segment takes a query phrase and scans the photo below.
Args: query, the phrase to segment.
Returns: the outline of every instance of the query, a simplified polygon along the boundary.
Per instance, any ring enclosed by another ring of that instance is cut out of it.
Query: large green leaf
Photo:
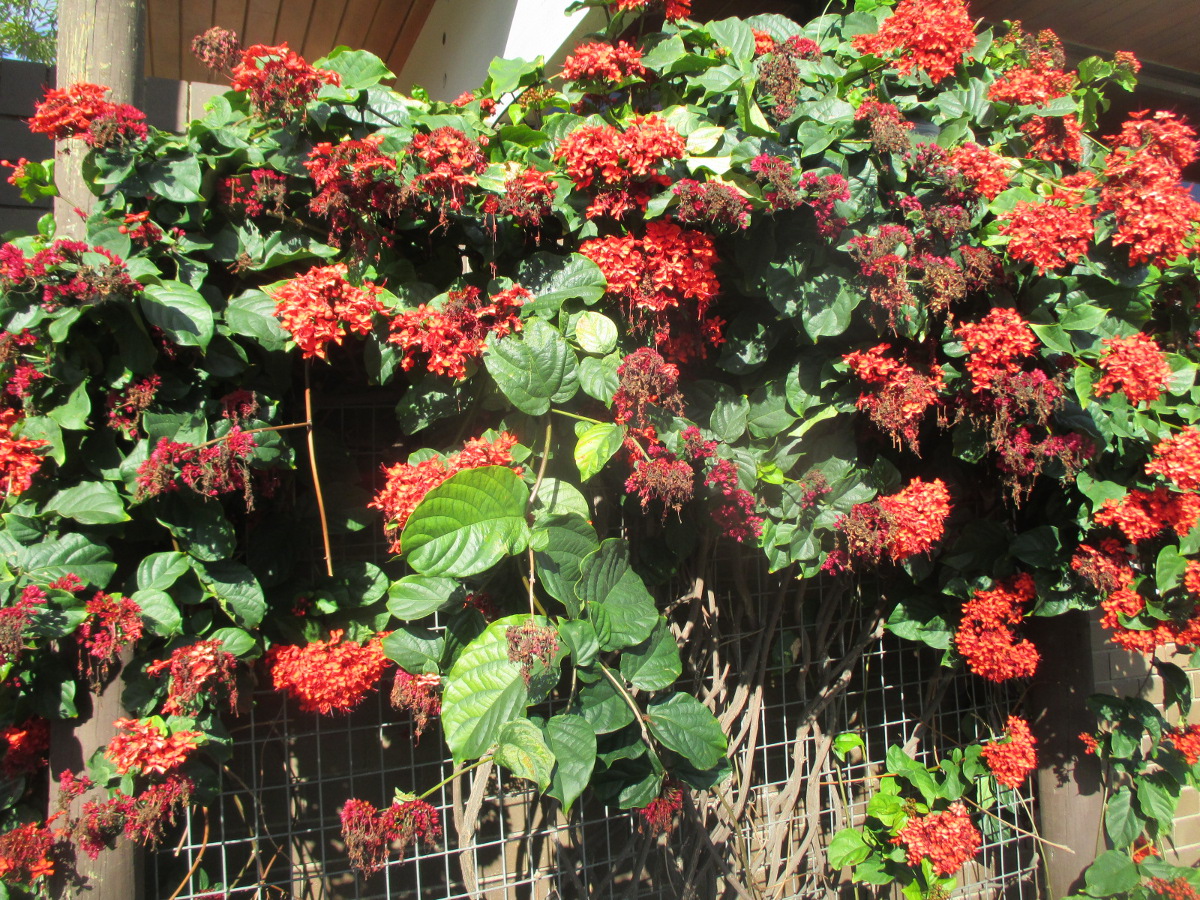
[[[439,673],[445,645],[445,635],[431,629],[412,626],[406,626],[390,633],[382,640],[382,650],[387,657],[409,673]]]
[[[248,291],[230,300],[224,314],[229,331],[233,334],[252,338],[267,350],[278,350],[284,347],[288,339],[288,334],[282,327],[275,313],[276,303],[269,296],[261,291]]]
[[[665,618],[660,616],[650,636],[640,644],[621,653],[620,670],[625,679],[636,687],[646,690],[659,690],[670,686],[681,675],[682,667],[678,646]]]
[[[137,585],[140,590],[165,590],[173,585],[190,568],[187,556],[177,551],[166,551],[148,555],[140,562],[137,571]]]
[[[608,423],[591,425],[578,439],[574,452],[574,460],[579,470],[582,481],[586,481],[600,472],[615,453],[621,449],[625,436],[624,426]]]
[[[1093,897],[1104,897],[1123,896],[1136,887],[1140,880],[1138,869],[1125,851],[1109,850],[1098,857],[1086,871],[1084,875],[1087,894]]]
[[[461,603],[466,593],[461,583],[454,579],[441,577],[432,577],[421,575],[408,575],[393,583],[388,590],[388,610],[395,617],[402,620],[414,620],[422,618],[453,602]]]
[[[589,724],[597,735],[602,735],[617,731],[634,721],[634,713],[628,704],[607,679],[602,679],[594,684],[582,684],[577,695],[577,711]]]
[[[190,203],[202,199],[199,192],[202,179],[199,157],[191,155],[176,159],[155,159],[145,171],[145,181],[154,194],[161,198],[179,203]]]
[[[564,402],[574,396],[579,386],[577,357],[561,334],[550,323],[534,318],[521,335],[513,335],[500,339],[489,337],[484,357],[485,365],[502,392],[520,410],[531,415],[542,415],[550,409],[551,402]]]
[[[549,787],[556,760],[540,729],[528,719],[520,718],[509,722],[501,728],[495,753],[495,761],[519,777],[535,782],[543,792]]]
[[[696,768],[702,770],[712,768],[724,759],[727,747],[727,739],[715,717],[699,700],[689,694],[677,693],[666,698],[658,698],[649,704],[646,711],[646,722],[653,736],[666,747],[684,757]]]
[[[585,352],[593,354],[607,354],[615,348],[618,337],[617,325],[608,316],[592,311],[586,311],[579,318],[575,325],[575,339]]]
[[[368,51],[360,50],[351,50],[344,46],[338,46],[326,57],[315,64],[320,68],[338,73],[340,77],[340,86],[348,90],[360,90],[377,84],[382,80],[395,77],[381,59]]]
[[[142,617],[149,622],[151,632],[157,636],[168,637],[181,632],[182,616],[176,604],[165,591],[157,589],[144,589],[135,592],[130,598],[139,606]]]
[[[80,534],[70,533],[59,538],[21,549],[16,563],[32,579],[40,583],[48,583],[73,572],[90,586],[101,589],[105,588],[116,569],[116,563],[112,562],[109,547]]]
[[[195,290],[182,282],[166,281],[159,285],[147,285],[141,295],[140,302],[141,310],[149,323],[163,330],[174,343],[185,346],[207,347],[213,336],[214,322],[212,311],[207,301]]]
[[[593,604],[603,611],[608,631],[601,643],[602,650],[619,649],[637,644],[649,636],[659,618],[653,599],[640,578],[629,565],[629,542],[619,539],[608,539],[581,563],[581,578],[575,593],[584,603]]]
[[[535,310],[542,315],[553,315],[565,300],[578,298],[592,304],[602,297],[607,287],[606,281],[599,267],[591,260],[579,254],[573,253],[564,257],[540,251],[522,259],[518,266],[516,280],[535,295]]]
[[[113,485],[108,482],[86,482],[62,491],[55,495],[47,505],[47,510],[87,525],[101,525],[128,521],[130,517],[126,512],[124,502]]]
[[[524,514],[530,490],[511,469],[499,465],[461,471],[428,493],[411,515],[402,534],[402,545],[406,561],[421,575],[463,577],[486,571],[506,556],[521,552],[527,545],[530,533]]]
[[[203,562],[195,561],[193,567],[205,588],[216,598],[224,610],[240,625],[246,628],[253,628],[261,622],[266,610],[266,604],[262,589],[253,573],[242,564],[226,559]]]
[[[528,690],[519,665],[509,659],[507,633],[509,627],[525,621],[526,616],[511,616],[492,623],[463,650],[447,674],[442,699],[442,719],[446,740],[456,764],[481,757],[495,744],[504,725],[522,716],[528,702]],[[547,625],[546,620],[538,618],[538,624]]]
[[[1133,796],[1129,786],[1123,786],[1113,793],[1105,806],[1104,821],[1106,832],[1115,846],[1127,848],[1142,832],[1144,827],[1142,821],[1133,808]]]
[[[545,728],[546,741],[556,760],[549,793],[561,803],[565,813],[569,813],[574,802],[588,785],[595,766],[597,746],[596,735],[588,721],[580,716],[571,714],[555,715],[547,721]]]
[[[578,616],[581,608],[576,591],[576,586],[581,576],[581,564],[585,558],[600,548],[594,528],[579,515],[551,517],[540,524],[538,530],[547,534],[545,548],[535,553],[535,561],[538,578],[546,591],[565,605],[570,616]]]

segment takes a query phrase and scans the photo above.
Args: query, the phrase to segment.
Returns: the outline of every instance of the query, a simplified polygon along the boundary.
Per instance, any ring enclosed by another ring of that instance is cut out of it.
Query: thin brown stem
[[[248,430],[240,433],[246,435],[250,435],[269,432],[279,432],[293,429],[309,427],[310,422],[300,422],[274,426],[266,426]],[[210,446],[213,446],[227,440],[228,434],[194,446],[190,449],[196,450],[203,449]]]
[[[207,806],[202,807],[205,819],[201,846],[191,866],[173,893],[169,896],[167,900],[175,900],[184,889],[200,866],[209,842],[210,830],[209,810]]]
[[[331,577],[334,575],[330,537],[315,451],[313,422],[311,380],[310,376],[311,366],[310,362],[305,361],[305,408],[307,432],[307,444],[322,533],[327,574]]]

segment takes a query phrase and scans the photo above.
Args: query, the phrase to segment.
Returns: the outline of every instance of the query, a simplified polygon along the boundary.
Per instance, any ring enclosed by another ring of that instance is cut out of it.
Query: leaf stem
[[[550,411],[557,414],[581,421],[596,424],[609,424],[596,419],[569,412],[562,410],[552,408]]]
[[[648,730],[644,716],[636,701],[620,681],[605,664],[597,660],[597,664],[603,673],[618,692],[633,712],[640,729],[648,750],[656,762],[661,766],[661,761],[655,749],[653,740]]]
[[[309,427],[310,423],[306,421],[274,426],[266,426],[252,429],[241,432],[242,434],[247,435],[270,432],[279,432],[293,429]],[[228,438],[228,434],[194,446],[192,449],[197,450],[218,444],[224,441]]]
[[[493,755],[486,755],[472,763],[465,765],[454,771],[448,776],[423,793],[419,795],[417,799],[423,800],[453,780],[482,765],[493,760]]]
[[[305,377],[305,407],[307,431],[307,443],[319,515],[324,548],[327,576],[334,577],[330,537],[315,451],[313,424],[311,380],[311,361],[305,361],[304,373]]]

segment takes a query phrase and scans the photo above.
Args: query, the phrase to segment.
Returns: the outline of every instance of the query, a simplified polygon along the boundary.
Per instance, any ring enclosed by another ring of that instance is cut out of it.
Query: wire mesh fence
[[[354,873],[341,838],[339,808],[350,796],[386,806],[396,789],[420,792],[450,776],[453,767],[434,728],[418,741],[408,715],[395,713],[382,693],[346,717],[324,717],[301,712],[274,691],[258,691],[252,708],[230,724],[234,752],[222,770],[220,795],[204,810],[192,811],[176,838],[150,859],[149,896],[174,900],[295,898],[299,900],[455,900],[472,896],[498,900],[735,897],[738,889],[719,867],[695,865],[705,845],[752,882],[761,877],[772,900],[813,897],[863,898],[889,894],[849,883],[848,873],[828,872],[822,848],[839,828],[861,822],[883,772],[888,746],[899,745],[931,766],[957,745],[999,732],[1014,699],[1005,690],[942,667],[937,653],[901,645],[868,622],[870,603],[823,582],[813,582],[799,602],[786,601],[777,617],[769,611],[787,584],[747,566],[735,601],[748,606],[726,643],[766,640],[762,668],[740,678],[757,689],[735,722],[733,773],[740,827],[712,847],[708,834],[692,841],[682,828],[666,838],[643,833],[634,814],[593,802],[579,804],[566,818],[554,801],[539,799],[527,783],[491,771],[470,839],[460,846],[465,791],[461,778],[427,797],[441,812],[443,831],[433,846],[417,844],[370,878]],[[984,838],[982,852],[962,871],[955,897],[1018,900],[1039,896],[1031,796],[1003,789],[994,807],[975,816]],[[379,409],[343,399],[336,410],[327,410],[325,425],[343,436],[344,452],[365,480],[372,478],[392,433],[379,425]],[[344,533],[338,555],[380,560],[386,552],[377,530]],[[831,738],[845,731],[860,734],[863,744],[841,757],[831,751]],[[734,593],[730,585],[716,585],[716,593]],[[830,614],[848,605],[856,615]],[[719,802],[699,794],[696,803]]]

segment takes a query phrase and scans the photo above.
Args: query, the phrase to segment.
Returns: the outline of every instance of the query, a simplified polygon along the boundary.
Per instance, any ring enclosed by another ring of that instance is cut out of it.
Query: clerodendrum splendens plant
[[[559,73],[525,61],[495,61],[482,88],[450,104],[394,94],[378,58],[342,48],[310,65],[285,47],[249,47],[217,29],[197,41],[196,52],[233,82],[182,135],[159,132],[93,84],[50,91],[30,122],[37,133],[87,141],[83,173],[98,198],[83,241],[55,239],[51,222],[0,247],[3,395],[0,424],[4,818],[0,878],[34,889],[73,851],[96,855],[124,835],[150,844],[188,803],[204,803],[253,672],[311,714],[342,715],[387,678],[417,730],[440,731],[458,768],[498,764],[570,808],[586,790],[666,831],[682,807],[728,785],[731,720],[704,685],[689,643],[722,629],[695,593],[668,604],[661,589],[673,574],[702,573],[723,541],[793,579],[878,580],[891,631],[947,651],[946,660],[992,682],[1033,676],[1042,651],[1021,634],[1025,618],[1100,606],[1114,642],[1153,660],[1169,687],[1167,714],[1138,699],[1094,699],[1099,726],[1078,745],[1107,759],[1114,780],[1104,823],[1109,847],[1086,874],[1091,896],[1195,897],[1200,878],[1159,861],[1182,785],[1197,782],[1200,741],[1182,671],[1158,655],[1200,644],[1200,411],[1196,386],[1197,206],[1179,179],[1198,151],[1193,130],[1169,113],[1136,113],[1113,135],[1095,134],[1106,87],[1132,88],[1137,60],[1087,58],[1072,72],[1054,35],[976,29],[960,0],[866,1],[803,26],[774,15],[695,24],[684,0],[615,0],[606,32],[574,49]],[[827,858],[869,884],[901,883],[909,896],[941,896],[981,844],[979,822],[1000,791],[1020,786],[1037,765],[1034,731],[1016,708],[1004,733],[926,768],[894,748],[864,824],[836,835]],[[364,872],[379,868],[396,845],[435,838],[442,827],[425,785],[402,784],[388,809],[347,797],[341,813],[349,854]],[[77,693],[120,676],[129,716],[82,772],[62,771],[45,816],[47,720],[74,717]],[[313,402],[354,391],[395,407],[396,425],[374,496],[330,432],[314,432]],[[383,568],[339,556],[340,534],[381,531],[396,560]],[[10,179],[30,198],[53,193],[51,165],[21,161]],[[632,38],[628,25],[649,6],[664,28]],[[757,876],[745,859],[729,876],[754,893]]]

